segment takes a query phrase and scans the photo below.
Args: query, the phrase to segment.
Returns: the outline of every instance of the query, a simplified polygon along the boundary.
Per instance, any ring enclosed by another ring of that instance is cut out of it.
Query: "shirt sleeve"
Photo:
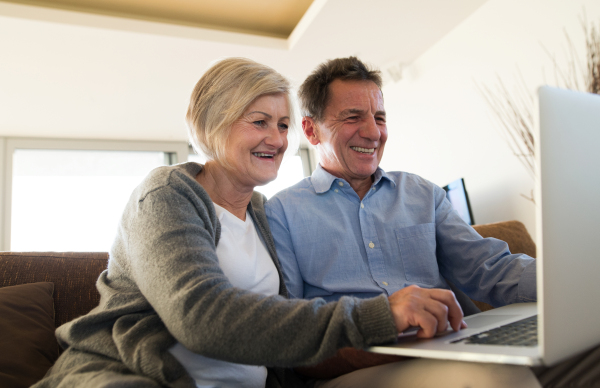
[[[282,268],[283,276],[288,291],[291,298],[304,298],[304,282],[298,264],[291,235],[282,203],[278,198],[273,198],[266,203],[265,208],[266,214],[275,243],[277,254]]]
[[[456,213],[441,188],[436,187],[435,198],[435,207],[436,238],[438,263],[441,272],[444,277],[453,283],[473,299],[491,304],[492,306],[497,307],[513,303],[536,301],[536,272],[535,259],[523,254],[511,254],[506,242],[493,238],[483,238]]]

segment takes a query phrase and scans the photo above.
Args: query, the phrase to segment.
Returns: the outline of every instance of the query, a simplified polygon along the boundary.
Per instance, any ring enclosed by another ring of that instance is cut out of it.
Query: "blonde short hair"
[[[291,87],[289,81],[283,76],[271,68],[246,58],[229,58],[220,61],[213,65],[198,81],[192,93],[186,116],[190,140],[196,152],[204,154],[208,159],[215,160],[226,165],[225,156],[232,124],[241,117],[249,105],[255,100],[263,95],[276,94],[284,94],[288,102],[290,123],[289,128],[295,135],[295,107],[292,100]]]

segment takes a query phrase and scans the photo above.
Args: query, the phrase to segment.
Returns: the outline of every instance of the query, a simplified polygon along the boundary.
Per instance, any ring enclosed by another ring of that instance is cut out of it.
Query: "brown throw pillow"
[[[53,296],[54,284],[47,282],[18,285],[0,288],[0,387],[6,388],[29,387],[43,377],[56,360],[58,356],[58,344],[55,337],[54,310]]]

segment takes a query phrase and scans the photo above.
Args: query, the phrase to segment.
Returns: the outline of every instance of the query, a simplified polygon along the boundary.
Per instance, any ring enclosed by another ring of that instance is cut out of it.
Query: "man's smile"
[[[370,154],[374,153],[375,149],[376,148],[365,148],[353,146],[350,147],[350,148],[355,151],[366,154]]]

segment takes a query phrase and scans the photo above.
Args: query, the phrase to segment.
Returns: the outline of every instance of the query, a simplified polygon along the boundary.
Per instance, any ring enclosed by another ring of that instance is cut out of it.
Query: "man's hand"
[[[389,297],[390,306],[392,313],[398,332],[402,332],[411,327],[420,327],[417,333],[417,337],[422,338],[431,338],[437,333],[441,333],[447,330],[449,324],[456,332],[462,328],[466,328],[466,324],[463,320],[463,312],[455,297],[453,292],[443,289],[427,289],[421,288],[415,285],[411,285],[396,292]]]

